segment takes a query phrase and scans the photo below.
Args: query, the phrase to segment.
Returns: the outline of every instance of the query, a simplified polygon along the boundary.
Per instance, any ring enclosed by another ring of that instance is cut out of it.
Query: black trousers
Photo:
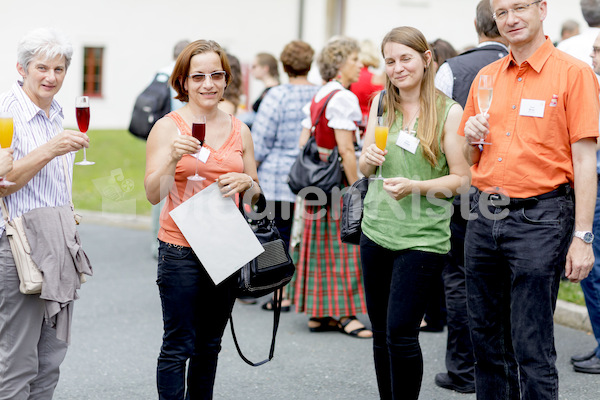
[[[451,248],[449,260],[442,273],[444,284],[447,315],[447,332],[446,367],[451,378],[458,384],[474,384],[474,365],[475,361],[468,323],[467,302],[464,259],[464,244],[467,222],[461,214],[459,199],[457,198],[454,203],[454,211],[450,222],[451,236]]]

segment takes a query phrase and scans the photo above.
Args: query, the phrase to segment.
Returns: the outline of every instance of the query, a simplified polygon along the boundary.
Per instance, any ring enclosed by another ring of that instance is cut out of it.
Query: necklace
[[[419,105],[412,118],[408,119],[406,124],[403,130],[405,132],[408,134],[416,134],[416,131],[412,129],[408,129],[412,127],[413,127],[420,110],[420,105]],[[403,115],[404,117],[404,112]]]

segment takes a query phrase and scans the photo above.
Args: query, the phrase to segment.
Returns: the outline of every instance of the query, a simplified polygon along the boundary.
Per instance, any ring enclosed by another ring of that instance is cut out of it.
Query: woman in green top
[[[463,113],[460,106],[435,89],[431,49],[421,32],[412,27],[398,27],[388,33],[381,44],[386,74],[386,90],[383,101],[384,111],[381,123],[390,128],[385,150],[380,150],[375,144],[375,128],[377,124],[377,107],[371,108],[364,146],[359,162],[362,173],[366,176],[373,176],[381,167],[384,179],[371,181],[365,201],[360,247],[368,312],[374,335],[374,355],[379,392],[382,399],[418,399],[423,369],[422,356],[418,340],[419,326],[425,310],[429,294],[440,275],[450,248],[450,221],[452,198],[461,187],[468,189],[470,182],[469,167],[461,152],[464,138],[456,133]],[[380,94],[372,101],[377,105]]]

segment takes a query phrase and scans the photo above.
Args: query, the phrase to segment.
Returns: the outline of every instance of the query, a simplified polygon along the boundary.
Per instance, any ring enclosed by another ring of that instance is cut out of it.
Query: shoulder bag
[[[328,161],[321,160],[319,154],[317,144],[315,138],[315,130],[326,108],[329,101],[338,90],[334,90],[328,96],[316,119],[311,128],[311,136],[291,167],[288,177],[288,185],[293,193],[298,194],[304,187],[314,187],[319,189],[328,194],[332,191],[334,187],[339,187],[343,179],[343,171],[337,146],[333,149]]]
[[[5,223],[6,234],[10,245],[20,282],[19,287],[20,292],[24,294],[37,294],[41,293],[43,279],[43,275],[31,257],[31,248],[26,236],[21,217],[14,218],[9,221],[8,216],[8,211],[5,204],[4,199],[2,199],[1,207]]]
[[[38,294],[42,292],[43,274],[31,257],[31,248],[24,229],[22,216],[17,217],[9,220],[9,213],[3,198],[0,205],[5,223],[6,234],[10,245],[20,282],[19,289],[22,294]],[[68,183],[67,163],[66,159],[62,156],[65,175]],[[80,215],[74,214],[75,218],[75,223],[79,223]],[[80,275],[82,284],[86,281],[84,275]],[[70,198],[70,205],[72,210],[74,209],[72,201]],[[45,207],[52,210],[55,207]],[[69,196],[71,190],[69,186]]]
[[[342,201],[341,226],[340,231],[340,238],[342,242],[350,244],[358,245],[360,241],[360,237],[362,233],[361,225],[362,221],[364,205],[364,199],[368,189],[369,181],[369,177],[363,177],[350,186],[349,190],[343,194]],[[377,117],[381,119],[383,112],[382,106],[385,89],[380,94],[377,112]]]
[[[340,238],[343,243],[358,245],[359,244],[362,231],[361,227],[364,205],[364,199],[368,190],[369,178],[363,177],[351,185],[347,192],[344,193],[342,199],[342,210],[341,217]]]
[[[281,304],[283,297],[283,287],[289,283],[295,271],[295,267],[286,247],[273,221],[266,216],[259,220],[253,220],[247,216],[244,210],[240,195],[239,208],[241,213],[245,216],[265,251],[253,260],[241,268],[238,274],[237,285],[237,296],[258,298],[274,292],[274,303],[273,307],[274,317],[272,339],[269,357],[262,361],[255,363],[244,356],[239,346],[235,332],[232,316],[230,314],[230,324],[233,340],[240,357],[248,364],[252,366],[259,366],[273,359],[276,335],[278,328],[281,310]],[[266,202],[262,194],[258,204],[258,209],[264,211],[266,207]]]

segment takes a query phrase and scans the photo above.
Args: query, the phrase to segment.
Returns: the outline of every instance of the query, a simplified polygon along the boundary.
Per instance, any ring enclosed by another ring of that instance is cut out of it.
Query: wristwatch
[[[594,235],[592,232],[588,231],[575,231],[574,234],[574,236],[579,238],[585,242],[586,244],[590,244],[592,243],[594,239]]]

